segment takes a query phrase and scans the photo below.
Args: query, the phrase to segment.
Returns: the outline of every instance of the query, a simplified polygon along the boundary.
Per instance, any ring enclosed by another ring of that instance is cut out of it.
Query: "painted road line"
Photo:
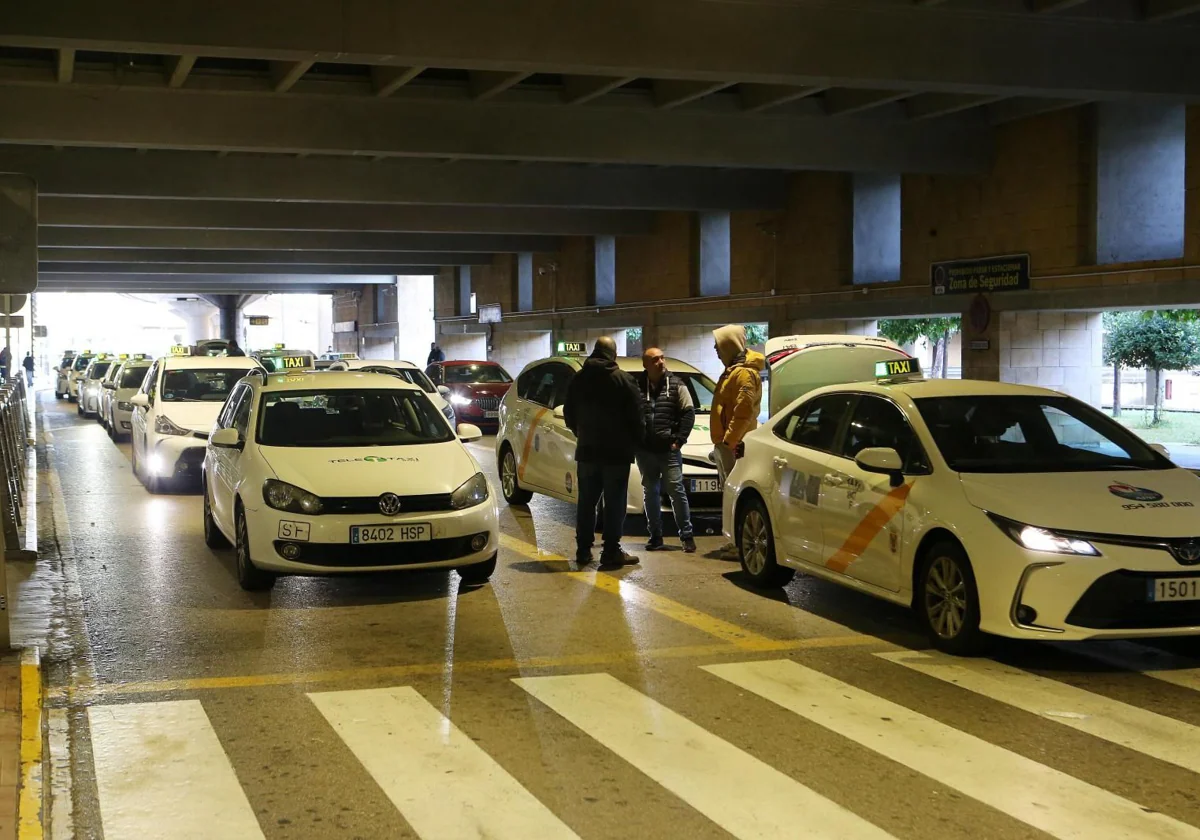
[[[231,765],[198,699],[154,703],[93,706],[88,709],[101,819],[105,837],[174,840],[212,838],[257,840],[264,835]]]
[[[787,659],[703,667],[709,672],[932,779],[1062,840],[1169,840],[1200,840],[1200,829],[1158,813],[1149,812],[1136,803],[949,726]]]
[[[411,687],[398,687],[308,694],[313,703],[423,840],[457,840],[461,838],[492,838],[513,840],[579,838],[502,767]]]
[[[17,836],[20,840],[40,840],[44,836],[43,827],[44,788],[43,771],[43,737],[42,726],[43,704],[42,679],[39,653],[36,648],[22,649],[19,671],[21,728],[19,753],[20,773],[20,790],[18,795]]]
[[[992,661],[978,659],[972,660],[914,652],[876,653],[881,658],[1077,730],[1195,772],[1200,772],[1200,728],[1171,718],[1044,677]]]
[[[1200,691],[1200,664],[1194,659],[1187,658],[1155,648],[1131,642],[1117,641],[1113,642],[1085,643],[1058,647],[1058,649],[1071,654],[1078,654],[1124,671],[1130,671],[1155,679],[1195,691]]]
[[[883,840],[891,835],[606,673],[585,675],[516,678],[515,684],[737,838],[803,837],[836,840]]]

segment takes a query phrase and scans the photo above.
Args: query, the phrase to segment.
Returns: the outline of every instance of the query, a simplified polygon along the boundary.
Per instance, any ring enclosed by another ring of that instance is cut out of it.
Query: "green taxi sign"
[[[570,355],[583,355],[587,352],[584,342],[576,342],[560,341],[557,345],[557,351],[559,355],[569,356]]]
[[[880,379],[890,379],[921,376],[921,370],[919,361],[915,357],[877,362],[875,366],[875,378]]]

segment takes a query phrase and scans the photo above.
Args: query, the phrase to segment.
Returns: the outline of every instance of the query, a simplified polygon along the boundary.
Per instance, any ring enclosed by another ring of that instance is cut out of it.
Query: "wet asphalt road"
[[[204,547],[198,491],[151,497],[132,475],[127,444],[114,445],[99,426],[43,392],[40,543],[58,610],[44,656],[52,726],[54,837],[544,837],[896,837],[901,838],[1200,837],[1200,668],[1191,641],[1166,647],[1000,645],[995,658],[1010,667],[997,678],[992,659],[961,664],[934,657],[943,679],[882,657],[926,648],[907,612],[807,577],[766,595],[747,588],[713,536],[699,538],[700,554],[644,553],[642,565],[613,573],[572,572],[561,556],[573,549],[572,507],[540,498],[529,509],[501,508],[505,547],[491,584],[468,590],[446,572],[279,580],[272,593],[242,593],[235,579],[232,554]],[[753,679],[762,667],[775,670],[767,683],[804,700],[797,711]],[[497,486],[488,440],[471,448]],[[788,683],[788,667],[816,682]],[[999,682],[974,691],[970,675]],[[642,543],[631,526],[627,549]]]

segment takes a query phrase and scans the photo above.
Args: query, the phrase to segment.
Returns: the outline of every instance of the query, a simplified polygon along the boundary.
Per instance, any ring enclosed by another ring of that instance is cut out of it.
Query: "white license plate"
[[[484,414],[485,419],[498,419],[499,411],[485,411]]]
[[[430,523],[403,524],[359,526],[350,526],[350,544],[420,542],[432,540],[432,529]]]
[[[1180,601],[1189,601],[1200,600],[1200,578],[1160,578],[1148,581],[1148,600],[1155,602]]]
[[[689,488],[691,493],[713,493],[722,491],[720,479],[715,478],[711,479],[693,479],[689,480]]]

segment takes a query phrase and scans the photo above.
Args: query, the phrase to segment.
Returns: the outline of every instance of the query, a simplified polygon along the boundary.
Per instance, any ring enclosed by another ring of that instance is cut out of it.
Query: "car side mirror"
[[[438,385],[437,390],[441,397],[447,400],[451,397],[451,390],[447,386],[443,385]]]
[[[483,433],[480,428],[472,424],[458,424],[457,433],[460,440],[465,443],[470,443],[482,439]]]
[[[147,394],[142,393],[137,393],[130,400],[131,404],[140,408],[148,408],[150,404]]]
[[[107,390],[115,390],[115,384],[111,382],[104,382],[101,387]]]
[[[565,419],[565,405],[559,405],[554,408],[553,412],[553,416],[557,419]]]
[[[230,427],[218,430],[210,436],[209,441],[211,445],[218,448],[235,449],[241,449],[245,446],[240,434],[236,428]]]
[[[1169,449],[1162,444],[1158,443],[1149,444],[1151,449],[1169,460],[1171,457]]]
[[[866,448],[859,452],[855,459],[857,465],[866,472],[888,475],[891,479],[892,486],[898,486],[903,483],[903,462],[898,452],[891,448]]]

